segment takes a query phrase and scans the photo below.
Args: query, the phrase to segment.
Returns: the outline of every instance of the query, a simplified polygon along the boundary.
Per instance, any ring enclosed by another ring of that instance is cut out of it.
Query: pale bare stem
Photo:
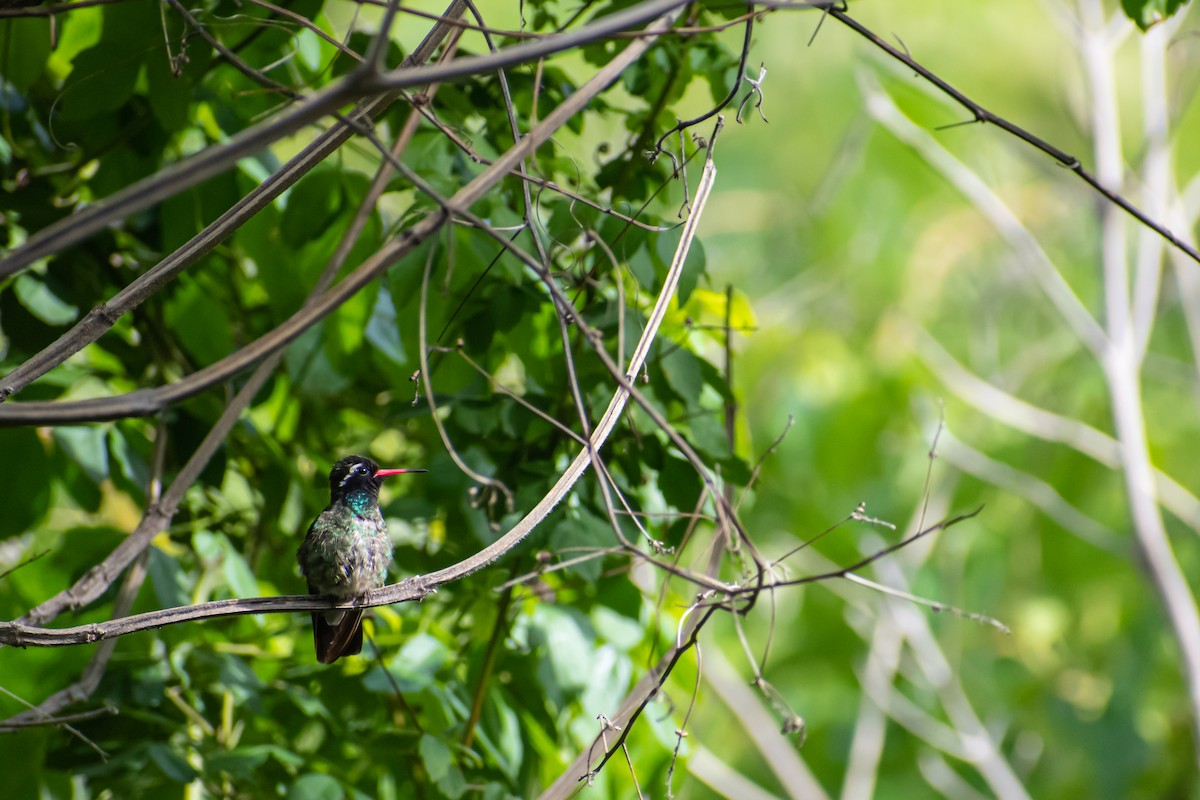
[[[706,658],[707,664],[704,680],[721,700],[740,725],[741,730],[768,766],[789,798],[793,800],[819,800],[828,796],[807,766],[796,748],[794,739],[782,733],[779,723],[765,706],[760,696],[751,690],[740,673],[732,666],[719,648],[711,648]],[[688,763],[694,773],[694,765]]]
[[[688,707],[683,720],[675,731],[676,741],[669,764],[666,780],[667,798],[673,798],[673,776],[683,742],[688,735],[687,726],[695,707],[699,692],[703,671],[702,649],[698,642],[695,647],[696,659],[696,676]]]
[[[721,797],[743,800],[776,800],[777,795],[764,789],[744,774],[736,770],[711,751],[699,745],[694,745],[688,764],[688,770],[690,775],[713,790]],[[819,795],[807,795],[812,799]]]
[[[906,52],[901,52],[850,16],[844,7],[829,4],[824,7],[828,15],[832,16],[872,43],[876,47],[926,80],[944,95],[970,112],[975,122],[992,124],[1053,159],[1071,171],[1111,204],[1121,209],[1144,226],[1153,230],[1178,250],[1200,264],[1200,251],[1181,239],[1162,224],[1135,206],[1121,194],[1084,168],[1079,159],[985,108],[971,99],[925,67],[918,63]],[[1120,14],[1113,14],[1104,35],[1113,49],[1132,29],[1131,22]]]
[[[1029,796],[1022,782],[1002,755],[992,734],[978,717],[965,693],[954,668],[950,665],[930,628],[928,617],[909,603],[892,601],[887,607],[895,622],[909,643],[924,679],[937,693],[948,718],[954,727],[953,733],[957,746],[947,752],[959,751],[976,768],[997,798],[1024,800]],[[882,580],[892,587],[907,588],[907,578],[900,564],[894,561],[879,561],[877,569]]]
[[[1039,509],[1063,529],[1094,546],[1126,558],[1130,553],[1129,545],[1111,529],[1081,511],[1064,499],[1055,487],[1040,478],[994,459],[964,443],[947,430],[944,434],[940,456],[958,469],[1022,498],[1031,505]]]
[[[886,697],[895,690],[893,684],[900,662],[904,641],[898,630],[886,619],[876,616],[865,663],[858,676],[864,691],[859,697],[858,713],[853,727],[854,733],[850,746],[840,800],[869,800],[875,795],[881,757],[887,734],[887,718],[882,707],[873,698]]]
[[[1140,38],[1142,90],[1140,94],[1145,141],[1141,180],[1144,200],[1148,213],[1160,218],[1170,218],[1171,196],[1174,190],[1170,140],[1170,115],[1167,90],[1166,44],[1181,23],[1180,19],[1152,27]],[[1146,229],[1142,229],[1138,238],[1132,305],[1134,334],[1139,359],[1144,359],[1156,320],[1161,286],[1165,246],[1162,239]]]
[[[1187,327],[1193,362],[1200,373],[1200,266],[1172,250],[1172,271],[1178,290],[1179,302]],[[1191,228],[1200,210],[1200,174],[1193,178],[1192,187],[1197,197],[1192,208],[1188,207],[1187,195],[1182,196],[1178,204],[1184,207],[1176,210],[1173,219],[1178,220],[1180,227]],[[1195,242],[1194,238],[1189,240]]]
[[[640,787],[628,748],[626,743],[622,742],[621,747],[628,768],[639,800],[644,800],[644,796],[641,791]]]
[[[988,795],[980,792],[960,776],[940,753],[933,751],[926,751],[918,755],[917,765],[921,775],[932,788],[944,797],[960,800],[988,800]]]
[[[569,568],[600,558],[624,553],[625,549],[621,547],[612,547],[608,548],[588,548],[591,552],[576,557],[563,560],[551,565],[540,566],[535,570],[515,577],[497,586],[493,591],[501,591],[514,586],[527,583],[543,575]],[[559,551],[559,555],[563,555],[573,548],[565,548]]]
[[[752,683],[776,714],[778,728],[783,735],[795,737],[796,747],[803,747],[807,733],[806,724],[802,716],[793,709],[783,696],[763,675],[760,661],[756,659],[743,629],[741,619],[743,615],[735,611],[731,616],[740,643],[747,661],[751,666],[754,676]]]
[[[921,530],[924,526],[928,504],[930,500],[934,465],[936,460],[939,456],[938,449],[938,442],[945,427],[945,414],[944,403],[939,402],[939,411],[938,420],[928,455],[927,469],[922,494],[922,505],[916,527]]]
[[[922,360],[959,399],[997,421],[1040,439],[1065,444],[1080,453],[1114,470],[1122,468],[1120,445],[1113,437],[1085,423],[1039,408],[992,385],[966,370],[926,332],[918,331],[918,348]],[[1165,508],[1194,530],[1200,531],[1200,499],[1161,470],[1153,469],[1153,476],[1159,499]]]
[[[926,606],[936,613],[948,613],[956,617],[991,627],[1005,634],[1011,634],[1011,629],[1005,624],[993,617],[977,612],[971,612],[949,604],[927,598],[881,584],[853,573],[846,573],[843,577],[849,581],[881,593],[918,605]]]
[[[1200,616],[1194,596],[1174,552],[1161,515],[1147,437],[1141,393],[1141,356],[1132,318],[1124,220],[1108,208],[1102,216],[1103,236],[1104,287],[1111,345],[1099,358],[1108,384],[1124,481],[1134,528],[1146,570],[1167,611],[1182,657],[1182,669],[1188,685],[1192,719],[1194,756],[1200,764]],[[1081,0],[1084,21],[1083,58],[1093,97],[1095,150],[1101,178],[1118,187],[1122,177],[1123,161],[1119,133],[1111,32],[1101,28],[1104,10],[1099,0]]]
[[[1115,191],[1121,191],[1124,181],[1124,164],[1113,60],[1116,44],[1105,28],[1104,10],[1099,0],[1080,0],[1082,28],[1080,54],[1090,91],[1093,146],[1098,179]],[[1108,332],[1114,348],[1122,350],[1132,345],[1134,333],[1130,327],[1131,317],[1128,264],[1126,259],[1127,232],[1119,209],[1107,204],[1101,208],[1101,251],[1105,290],[1105,306]],[[1099,359],[1105,358],[1107,347],[1095,352]]]
[[[930,629],[928,616],[919,612],[905,596],[904,601],[888,600],[879,608],[887,613],[873,613],[872,633],[859,629],[860,634],[871,640],[871,651],[860,683],[871,702],[913,733],[935,747],[973,764],[998,797],[1025,798],[1024,789],[1009,766],[1000,755],[992,735],[975,716],[958,680]],[[893,684],[901,664],[898,649],[905,638],[909,641],[922,674],[907,674],[908,680],[916,685],[928,685],[936,691],[953,727],[935,719],[906,698]],[[907,594],[907,573],[918,568],[932,550],[928,548],[908,548],[903,551],[907,557],[878,561],[877,572],[888,587]],[[940,514],[946,512],[950,491],[944,490],[931,495],[930,505]],[[865,763],[881,742],[863,742],[860,765]],[[839,584],[828,584],[829,588],[851,599],[846,591],[838,589]],[[873,713],[860,707],[860,719]],[[865,785],[859,785],[857,796],[861,796]],[[862,597],[854,597],[852,601],[861,605]]]
[[[807,548],[847,523],[855,519],[853,511],[850,515],[835,523],[823,531],[805,540],[800,544],[776,558],[771,560],[770,564],[773,566],[778,565],[797,553]]]
[[[107,705],[106,706],[88,711],[69,714],[59,715],[50,719],[43,719],[27,723],[16,724],[7,722],[0,722],[0,733],[11,733],[34,727],[44,727],[50,725],[61,725],[70,732],[79,733],[63,724],[93,719],[104,716],[114,716],[120,714],[120,710],[115,706]],[[30,704],[17,697],[11,692],[0,686],[0,692],[28,706]]]
[[[433,421],[447,453],[461,471],[477,483],[497,490],[505,497],[507,510],[511,511],[514,503],[513,495],[510,489],[501,481],[481,474],[470,467],[461,457],[451,441],[442,421],[432,384],[432,376],[428,361],[427,326],[427,314],[429,281],[437,249],[431,245],[423,270],[419,303],[418,331],[419,337],[418,353],[421,373],[424,377],[423,386],[425,399],[430,411],[430,417]],[[398,161],[395,166],[401,166]]]
[[[909,146],[934,169],[954,185],[992,225],[1018,257],[1019,263],[1056,309],[1082,343],[1097,357],[1107,348],[1107,336],[1034,236],[995,192],[973,171],[948,152],[934,137],[911,121],[899,108],[873,77],[864,72],[859,72],[859,84],[870,115],[900,141]]]

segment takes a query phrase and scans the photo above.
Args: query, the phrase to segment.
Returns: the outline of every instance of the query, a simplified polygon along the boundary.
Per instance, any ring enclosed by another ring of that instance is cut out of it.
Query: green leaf
[[[0,516],[0,539],[26,531],[42,518],[49,506],[52,481],[48,480],[51,463],[41,442],[32,429],[0,429],[0,451],[9,467],[0,483],[0,507],[5,510]]]
[[[302,776],[293,783],[288,792],[288,800],[343,800],[345,792],[341,784],[330,775],[310,773]]]
[[[561,554],[563,560],[573,559],[583,555],[582,548],[596,548],[612,546],[617,540],[609,522],[586,512],[569,512],[552,530],[549,540],[550,550]],[[565,571],[576,575],[590,583],[599,580],[603,563],[603,557],[595,557],[568,567]]]
[[[46,324],[58,326],[65,325],[75,321],[78,316],[78,308],[61,300],[50,289],[43,281],[28,273],[24,273],[16,277],[13,285],[16,296],[23,306],[32,314]]]
[[[372,313],[366,327],[365,334],[367,339],[378,351],[397,364],[402,365],[407,362],[407,356],[401,336],[395,307],[391,294],[386,285],[382,285],[379,290]]]
[[[421,737],[418,749],[423,763],[428,774],[435,781],[440,781],[452,769],[453,761],[452,751],[441,739],[429,734],[425,734]]]
[[[146,76],[148,88],[148,97],[152,111],[164,129],[171,131],[181,130],[190,123],[189,109],[193,94],[191,81],[182,73],[177,75],[172,72],[169,59],[164,55],[148,59],[146,66]]]
[[[19,18],[6,20],[4,24],[7,47],[4,53],[4,77],[11,86],[18,91],[23,92],[30,88],[43,73],[55,38],[50,20],[45,18]]]
[[[468,786],[461,770],[454,766],[452,766],[441,779],[437,781],[438,787],[441,793],[452,800],[457,800],[466,793]]]
[[[99,426],[89,427],[61,427],[53,429],[53,435],[56,442],[87,474],[97,484],[109,477],[109,464],[105,430]]]
[[[195,779],[199,774],[183,757],[166,745],[162,744],[151,744],[148,750],[150,757],[168,778],[179,783],[188,783]]]
[[[237,550],[223,533],[219,538],[222,551],[222,568],[225,579],[235,596],[244,598],[255,597],[259,594],[257,580],[242,554]]]
[[[664,376],[668,384],[690,409],[697,407],[703,384],[698,360],[694,354],[680,346],[662,358],[660,364]]]
[[[181,568],[177,560],[156,547],[149,549],[149,560],[147,569],[158,605],[163,608],[187,605],[190,601],[190,590],[194,583],[193,579]]]
[[[659,487],[668,503],[681,511],[690,511],[695,505],[703,486],[703,482],[689,462],[681,458],[666,457],[659,478]]]
[[[340,212],[343,202],[341,181],[337,171],[327,168],[313,171],[288,192],[286,204],[280,227],[285,243],[295,249],[323,234]]]
[[[108,41],[102,42],[78,55],[74,60],[71,73],[63,87],[58,112],[59,118],[64,121],[79,121],[92,118],[116,110],[126,103],[132,95],[141,65],[140,57],[129,50],[119,47]]]
[[[696,287],[700,277],[706,270],[706,255],[701,241],[697,238],[692,241],[680,275],[676,291],[678,304],[682,306],[686,303]],[[673,259],[682,235],[683,234],[659,234],[655,244],[656,266],[664,277]]]
[[[585,687],[590,671],[592,649],[588,635],[583,631],[576,616],[567,609],[544,605],[537,608],[534,619],[543,654],[547,658],[556,686],[568,690],[577,690]]]
[[[426,634],[418,634],[408,640],[388,665],[388,670],[402,691],[409,692],[418,691],[427,687],[434,682],[438,672],[449,659],[449,652],[443,644],[435,638]],[[371,691],[389,694],[396,690],[381,669],[377,667],[367,673],[364,679],[364,686]]]
[[[208,288],[186,274],[178,279],[180,286],[167,304],[166,317],[172,331],[187,352],[201,365],[210,364],[229,354],[234,348],[229,326],[225,321],[228,307]]]
[[[1183,7],[1188,0],[1122,0],[1122,6],[1126,13],[1143,31],[1173,15]]]

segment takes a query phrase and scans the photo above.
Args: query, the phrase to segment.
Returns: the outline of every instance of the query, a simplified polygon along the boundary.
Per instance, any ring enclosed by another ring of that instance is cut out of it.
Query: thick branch
[[[226,143],[207,148],[196,155],[140,181],[37,232],[0,262],[0,277],[4,277],[83,240],[116,221],[132,215],[224,171],[241,158],[252,155],[273,142],[359,98],[391,91],[458,79],[532,61],[597,40],[682,7],[688,0],[649,0],[601,18],[574,31],[516,44],[496,53],[429,66],[403,68],[378,76],[368,66],[329,86],[271,120],[238,133]]]
[[[341,604],[306,596],[223,601],[157,611],[104,623],[54,631],[13,623],[0,624],[0,644],[55,646],[84,643],[191,620],[254,613],[308,611],[344,607],[367,607],[420,599],[439,586],[472,573],[500,557],[521,541],[562,499],[590,464],[589,451],[598,450],[616,425],[629,393],[627,384],[617,389],[607,410],[585,448],[542,501],[501,539],[466,560],[430,575],[409,580],[371,592],[359,603]],[[468,206],[503,176],[533,147],[546,139],[652,45],[653,35],[634,41],[485,172],[454,196],[452,204]],[[678,279],[677,274],[665,281],[650,321],[644,332],[626,374],[635,374],[641,369]],[[648,28],[647,34],[660,33],[667,29],[679,11],[673,9]],[[681,271],[684,258],[678,254],[672,265],[676,272]],[[685,251],[692,237],[685,235],[678,246]],[[148,526],[147,521],[162,511],[152,510],[138,530]],[[353,274],[382,259],[379,253]],[[439,225],[446,212],[440,211],[426,219],[437,218]],[[352,275],[335,288],[339,288],[351,280]],[[179,478],[166,499],[171,498]],[[138,536],[129,537],[122,547]],[[708,171],[715,174],[710,161]],[[689,227],[694,233],[694,220]]]

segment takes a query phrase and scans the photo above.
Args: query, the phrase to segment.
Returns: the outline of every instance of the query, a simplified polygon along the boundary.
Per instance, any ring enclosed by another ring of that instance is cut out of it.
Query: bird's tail
[[[335,617],[333,622],[326,618],[327,612],[313,612],[312,617],[315,651],[318,662],[330,665],[343,656],[360,654],[363,644],[363,636],[361,620],[363,612],[361,608],[341,611],[340,619]]]

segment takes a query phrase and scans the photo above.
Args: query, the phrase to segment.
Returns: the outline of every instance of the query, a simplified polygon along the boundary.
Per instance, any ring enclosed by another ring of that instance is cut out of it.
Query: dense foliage
[[[430,472],[389,483],[382,503],[397,549],[393,579],[432,573],[494,542],[545,495],[573,457],[619,385],[593,348],[626,363],[671,264],[715,118],[671,132],[735,94],[715,149],[727,198],[717,195],[636,389],[693,448],[750,539],[739,546],[695,466],[648,413],[632,406],[603,449],[604,481],[592,473],[506,558],[420,602],[375,608],[364,657],[315,665],[307,613],[254,615],[175,625],[122,637],[103,659],[101,646],[0,648],[0,717],[15,717],[80,680],[79,702],[53,709],[63,724],[23,727],[0,737],[11,797],[529,797],[545,790],[582,754],[603,754],[621,734],[604,721],[704,612],[698,586],[647,561],[747,585],[766,560],[779,558],[868,503],[859,520],[768,572],[780,581],[851,564],[940,518],[988,506],[949,536],[927,538],[864,570],[874,581],[998,616],[1013,635],[843,582],[763,592],[748,615],[718,614],[657,695],[585,793],[603,796],[754,796],[720,766],[781,794],[910,797],[926,793],[1061,796],[1194,795],[1196,764],[1186,678],[1159,600],[1139,566],[1119,467],[1005,430],[951,387],[948,408],[935,407],[958,362],[1097,431],[1113,427],[1104,376],[1031,287],[983,224],[879,109],[887,97],[927,129],[953,122],[941,101],[913,91],[912,74],[873,63],[835,76],[812,65],[858,41],[828,20],[814,48],[798,56],[819,15],[771,14],[755,23],[755,50],[742,53],[745,4],[695,3],[674,22],[689,33],[662,37],[526,159],[529,182],[512,174],[385,271],[292,340],[146,552],[93,600],[65,608],[51,627],[214,600],[303,593],[294,550],[328,497],[328,466],[348,452]],[[14,620],[78,582],[136,530],[220,420],[265,352],[211,382],[212,369],[274,335],[330,284],[406,237],[513,145],[513,122],[526,135],[635,40],[615,35],[559,54],[408,91],[342,146],[123,314],[105,315],[134,281],[180,255],[210,225],[338,122],[330,115],[288,128],[214,176],[170,191],[19,270],[0,269],[0,374],[100,322],[113,327],[0,403],[0,620]],[[386,4],[116,1],[49,15],[0,17],[0,168],[5,256],[121,191],[281,119],[323,89],[351,82],[376,41]],[[1194,384],[1186,285],[1165,295],[1146,392],[1153,456],[1184,491],[1167,524],[1186,570],[1200,560],[1187,493],[1200,478],[1192,462]],[[1039,170],[973,130],[958,156],[978,155],[995,183],[1028,181],[1030,207],[1091,209],[1096,200],[1064,170]],[[496,48],[587,25],[635,3],[481,6]],[[1087,307],[1103,307],[1098,216],[1077,227],[1052,214],[1036,225]],[[434,20],[401,11],[382,60],[392,70],[415,52]],[[1179,0],[1123,0],[1120,8],[1144,29],[1182,9]],[[468,29],[433,60],[484,55],[489,40]],[[506,250],[498,237],[534,256],[573,307],[556,306],[543,276]],[[742,203],[760,175],[778,180],[772,202]],[[926,457],[945,414],[944,455],[928,484]],[[424,192],[379,153],[399,142],[397,159],[438,194]],[[1087,152],[1086,137],[1057,130],[1055,143]],[[973,461],[966,440],[998,460]],[[791,414],[797,426],[768,454]]]

